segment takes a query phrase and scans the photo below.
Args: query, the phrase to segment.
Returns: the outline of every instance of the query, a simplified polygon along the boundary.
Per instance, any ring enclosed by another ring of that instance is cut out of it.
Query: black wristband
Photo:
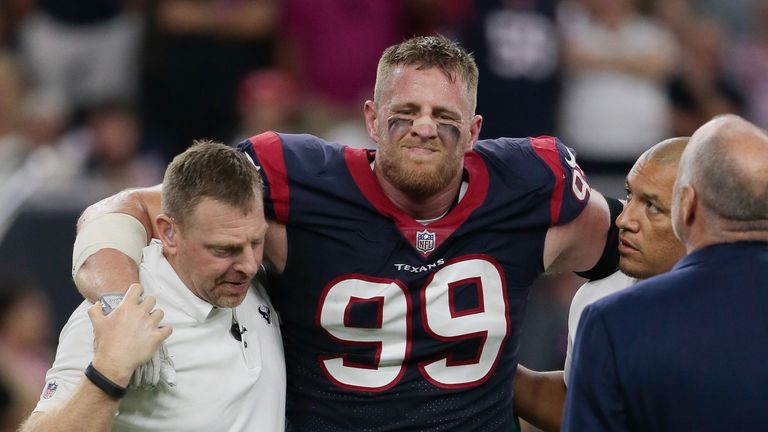
[[[574,272],[578,275],[591,280],[601,279],[611,275],[618,270],[620,255],[618,251],[619,240],[618,239],[619,229],[616,224],[616,220],[624,207],[623,203],[616,198],[605,197],[609,207],[610,217],[610,224],[605,245],[601,257],[592,269],[582,272]]]
[[[110,380],[94,368],[91,362],[84,372],[86,377],[96,386],[112,398],[119,399],[125,396],[127,389],[116,384]]]

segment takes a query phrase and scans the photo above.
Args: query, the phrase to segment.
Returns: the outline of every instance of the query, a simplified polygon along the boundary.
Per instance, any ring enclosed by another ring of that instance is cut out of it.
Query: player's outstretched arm
[[[514,383],[514,406],[515,412],[518,416],[534,426],[548,432],[556,432],[560,431],[566,395],[566,389],[563,378],[563,371],[539,372],[528,369],[518,363]]]
[[[612,222],[608,204],[602,195],[593,190],[590,194],[589,201],[578,217],[566,224],[552,227],[548,230],[546,237],[543,256],[545,270],[549,273],[576,272],[584,272],[608,264],[611,268],[604,271],[603,277],[613,273],[616,269],[618,264],[617,245],[607,243],[610,229],[615,226]],[[603,256],[603,250],[613,252]],[[599,261],[611,261],[606,263]]]
[[[154,235],[154,219],[160,212],[160,185],[150,188],[127,190],[107,198],[88,207],[78,220],[77,228],[78,232],[73,253],[73,278],[80,293],[89,300],[96,301],[103,294],[110,292],[124,292],[130,284],[138,282],[138,264],[141,258],[142,249]]]
[[[64,432],[101,431],[110,430],[121,399],[119,393],[127,387],[131,376],[138,365],[146,361],[153,355],[160,343],[168,337],[172,331],[170,327],[158,327],[163,317],[163,311],[155,308],[155,298],[150,296],[140,301],[143,290],[139,284],[132,284],[128,290],[124,299],[109,315],[105,316],[98,301],[87,310],[92,324],[95,336],[94,349],[94,356],[87,372],[89,376],[85,376],[66,402],[51,410],[34,412],[22,426],[19,432],[58,431]],[[101,389],[93,379],[93,375],[104,386],[106,381],[108,390]],[[108,394],[109,386],[118,393]]]

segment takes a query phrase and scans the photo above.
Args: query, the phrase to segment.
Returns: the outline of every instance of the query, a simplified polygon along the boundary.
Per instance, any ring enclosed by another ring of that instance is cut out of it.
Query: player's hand
[[[117,384],[126,387],[134,370],[142,363],[150,359],[160,344],[171,334],[172,328],[159,326],[164,314],[162,310],[154,308],[157,300],[151,296],[142,299],[143,289],[140,284],[131,284],[121,303],[107,316],[103,312],[101,304],[97,303],[89,308],[88,313],[93,324],[95,337],[95,350],[93,365],[98,371]]]

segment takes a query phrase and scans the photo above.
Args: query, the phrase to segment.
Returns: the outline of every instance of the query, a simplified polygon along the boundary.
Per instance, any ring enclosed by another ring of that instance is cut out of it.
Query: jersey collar
[[[435,234],[435,245],[433,249],[425,253],[417,247],[417,234],[425,232],[425,226],[398,208],[385,194],[374,174],[370,167],[370,158],[375,157],[375,151],[371,150],[346,147],[344,153],[347,166],[358,188],[367,200],[379,213],[392,219],[404,238],[417,250],[428,256],[435,250],[459,227],[467,220],[474,210],[478,208],[485,200],[489,185],[489,175],[484,162],[479,154],[473,151],[466,152],[464,159],[464,171],[468,181],[468,187],[465,197],[443,217],[427,225],[426,228],[430,234]]]

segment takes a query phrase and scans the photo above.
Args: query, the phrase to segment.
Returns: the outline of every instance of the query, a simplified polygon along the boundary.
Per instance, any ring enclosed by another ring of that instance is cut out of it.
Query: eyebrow
[[[239,250],[243,248],[248,244],[255,242],[264,242],[266,235],[266,230],[259,235],[251,238],[247,240],[247,243],[243,243],[221,242],[220,243],[214,242],[204,242],[204,247],[212,249],[223,249],[229,251],[235,251]]]
[[[651,202],[661,211],[666,214],[670,212],[670,207],[664,204],[661,200],[659,195],[655,194],[642,193],[640,197],[647,201]]]
[[[437,106],[432,108],[433,115],[449,114],[457,119],[457,120],[461,118],[461,112],[441,106]],[[409,103],[395,104],[390,107],[391,111],[396,112],[402,110],[416,110],[420,109],[420,106],[411,102],[407,102]]]
[[[628,181],[625,181],[625,187],[627,191],[634,194],[640,198],[654,203],[659,209],[664,211],[665,213],[669,211],[669,206],[664,205],[661,200],[660,196],[658,194],[646,193],[644,192],[639,194],[632,192],[632,188],[630,186]]]
[[[205,243],[204,246],[208,249],[214,249],[223,250],[229,252],[235,252],[240,250],[245,246],[241,245],[238,245],[230,243]]]
[[[646,199],[650,201],[660,202],[660,197],[656,194],[654,194],[642,193],[641,196]]]

